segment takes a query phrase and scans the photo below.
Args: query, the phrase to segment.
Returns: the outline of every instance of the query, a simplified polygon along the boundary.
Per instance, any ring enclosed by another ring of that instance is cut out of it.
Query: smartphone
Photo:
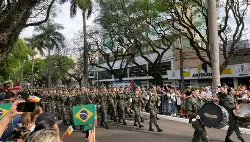
[[[17,109],[15,109],[19,112],[34,112],[35,111],[36,103],[34,102],[23,102],[21,103],[20,103],[17,105]]]

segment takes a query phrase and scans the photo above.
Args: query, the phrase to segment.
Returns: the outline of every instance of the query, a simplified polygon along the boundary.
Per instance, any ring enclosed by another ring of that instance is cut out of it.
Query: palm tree
[[[47,23],[39,26],[35,28],[35,31],[39,33],[33,36],[33,37],[35,40],[36,46],[41,48],[42,47],[47,49],[48,51],[48,56],[49,58],[51,54],[51,50],[53,50],[53,49],[57,51],[58,54],[61,48],[65,48],[65,46],[64,42],[65,38],[63,34],[58,31],[64,29],[62,25],[56,23],[48,22]],[[51,72],[49,67],[50,63],[50,60],[47,60],[48,74],[48,87],[51,87]]]
[[[84,39],[83,56],[83,84],[84,86],[88,86],[88,49],[86,29],[86,19],[88,19],[91,15],[92,14],[93,2],[92,0],[61,0],[61,3],[66,3],[64,2],[70,1],[71,6],[70,7],[70,16],[73,17],[75,16],[77,12],[77,8],[79,7],[80,8],[82,12],[83,22],[83,29]]]
[[[32,52],[30,55],[32,58],[32,68],[31,77],[32,75],[31,80],[31,86],[33,89],[34,85],[34,67],[35,55],[37,54],[36,50],[42,55],[44,55],[44,51],[42,51],[46,48],[43,46],[39,46],[39,41],[35,36],[30,38],[25,38],[27,45],[27,46],[31,48]]]

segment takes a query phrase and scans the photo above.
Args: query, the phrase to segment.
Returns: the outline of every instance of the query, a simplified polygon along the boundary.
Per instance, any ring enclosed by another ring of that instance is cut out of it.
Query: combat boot
[[[127,124],[124,118],[123,120],[123,125],[127,125]]]
[[[107,122],[105,122],[105,128],[108,129],[109,129],[109,124],[108,126]]]
[[[141,124],[139,124],[139,128],[145,127]]]
[[[134,121],[134,126],[138,126],[139,125],[135,122]]]
[[[104,126],[103,121],[101,121],[100,124],[100,126]]]
[[[235,141],[231,140],[229,136],[226,136],[225,141],[226,142],[233,142]]]
[[[115,116],[114,118],[114,122],[117,122],[117,118]]]
[[[157,127],[157,131],[160,132],[164,131],[158,126],[160,125],[155,126]]]
[[[149,127],[149,131],[154,131],[153,127],[152,126],[151,124]]]

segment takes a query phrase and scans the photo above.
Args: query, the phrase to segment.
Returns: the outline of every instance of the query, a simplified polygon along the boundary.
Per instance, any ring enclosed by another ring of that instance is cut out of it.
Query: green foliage
[[[10,78],[14,80],[20,80],[21,76],[21,72],[23,65],[26,61],[28,61],[29,56],[32,52],[33,51],[29,48],[28,47],[23,40],[19,38],[15,44],[14,45],[8,57],[7,61],[8,67],[2,72],[1,72],[0,76],[1,76],[6,80]]]
[[[66,56],[52,55],[54,56],[50,56],[45,59],[45,62],[50,62],[50,64],[47,64],[46,68],[49,68],[52,73],[52,78],[56,79],[60,78],[62,79],[69,74],[68,73],[69,70],[74,68],[74,63],[73,59],[70,58]]]

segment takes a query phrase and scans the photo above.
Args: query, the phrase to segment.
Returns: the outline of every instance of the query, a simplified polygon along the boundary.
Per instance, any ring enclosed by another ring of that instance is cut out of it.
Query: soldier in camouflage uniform
[[[140,113],[141,107],[143,104],[143,102],[141,96],[139,95],[139,91],[135,91],[135,95],[133,96],[132,97],[132,109],[133,109],[135,114],[134,121],[134,126],[138,126],[139,123],[139,128],[145,127],[141,124],[140,117]]]
[[[73,106],[76,106],[77,104],[76,97],[76,93],[74,88],[73,90],[72,88],[71,93],[68,97],[68,104],[69,104],[67,108],[68,110],[67,109],[69,116],[68,114],[69,118],[69,122],[71,126],[72,125],[75,130],[75,126],[73,120],[73,109],[72,111]]]
[[[107,97],[108,95],[106,87],[102,87],[101,92],[97,94],[99,95],[97,96],[96,97],[97,104],[98,102],[100,106],[101,120],[100,125],[103,126],[105,126],[106,129],[109,129],[109,127],[107,123]]]
[[[56,105],[57,105],[56,109],[57,107],[58,119],[62,120],[63,119],[62,115],[62,111],[61,102],[63,93],[61,89],[59,90],[58,91],[58,95]]]
[[[117,122],[116,113],[116,109],[115,104],[116,106],[115,102],[116,104],[116,88],[114,88],[112,93],[112,91],[109,92],[107,98],[108,106],[111,110],[111,120],[114,120],[114,122]]]
[[[143,101],[142,91],[139,85],[138,87],[137,85],[136,90],[139,91],[139,94],[141,97]],[[140,112],[140,118],[141,122],[144,122],[144,119],[142,115],[142,109]],[[143,103],[141,107],[144,108],[145,108],[145,104]]]
[[[126,100],[126,96],[124,90],[124,88],[122,87],[120,87],[120,90],[117,94],[117,109],[119,110],[118,113],[119,117],[118,121],[119,123],[123,123],[123,125],[127,125],[126,121],[125,120],[125,108],[126,102],[125,104]]]
[[[51,100],[50,100],[52,111],[53,114],[57,117],[58,117],[57,114],[56,109],[57,95],[56,89],[53,89],[53,91],[51,95],[50,93],[51,97]]]
[[[157,122],[156,116],[157,114],[157,110],[159,102],[159,97],[157,93],[156,92],[156,87],[154,86],[152,86],[151,92],[149,94],[149,106],[150,118],[149,127],[149,131],[154,131],[153,127],[152,126],[153,122],[156,127],[158,131],[158,132],[162,132],[163,131],[159,126]]]
[[[203,104],[202,99],[200,96],[198,88],[192,88],[192,93],[191,97],[189,97],[186,101],[186,112],[190,117],[190,121],[188,122],[192,123],[192,127],[195,129],[194,134],[192,141],[193,142],[198,142],[202,141],[203,142],[207,142],[209,141],[206,130],[204,126],[200,121],[200,116],[199,118],[198,113]],[[196,120],[193,120],[193,118],[196,118]]]
[[[62,110],[61,110],[63,118],[63,123],[66,124],[67,124],[67,120],[69,117],[68,116],[67,109],[68,97],[67,99],[68,93],[67,89],[65,89],[63,95],[61,97],[61,106]]]
[[[46,99],[47,105],[47,110],[48,112],[52,112],[53,114],[53,110],[52,103],[51,103],[53,91],[51,90],[50,90],[46,98],[47,100]]]
[[[226,108],[229,114],[229,124],[228,122],[229,127],[227,131],[227,133],[226,137],[225,142],[234,142],[230,139],[230,135],[231,136],[233,132],[235,132],[239,140],[241,140],[241,142],[245,142],[245,141],[239,129],[239,121],[237,117],[233,112],[234,109],[239,109],[238,107],[238,103],[235,97],[236,93],[234,89],[232,88],[228,89],[228,91],[229,94],[225,99],[224,107]]]
[[[130,110],[129,109],[131,106],[131,101],[130,103],[131,96],[132,98],[131,92],[130,92],[128,87],[125,87],[125,88],[124,92],[126,97],[125,104],[125,115],[128,115],[128,117],[132,117],[131,113],[130,115]]]

